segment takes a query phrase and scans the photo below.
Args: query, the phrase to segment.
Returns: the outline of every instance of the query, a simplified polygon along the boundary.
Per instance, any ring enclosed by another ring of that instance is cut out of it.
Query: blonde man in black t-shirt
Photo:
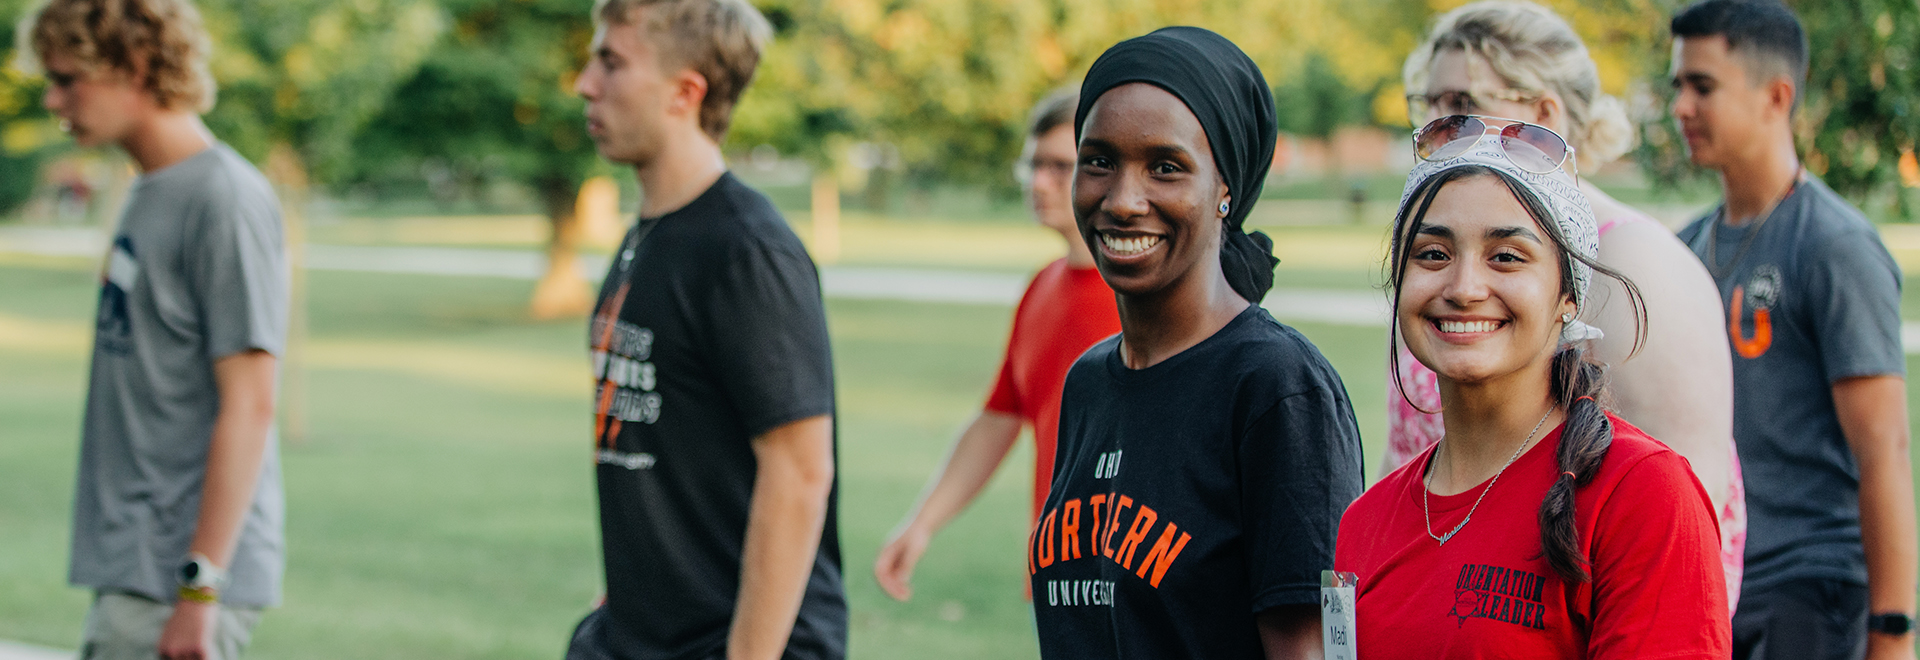
[[[734,104],[749,81],[772,30],[745,0],[601,0],[590,62],[575,87],[586,100],[588,130],[602,156],[633,167],[645,197],[638,221],[614,259],[591,324],[589,340],[596,383],[594,435],[607,599],[576,630],[567,658],[728,658],[834,660],[844,657],[847,629],[835,516],[834,398],[833,377],[817,274],[804,248],[768,200],[729,175],[719,147]]]

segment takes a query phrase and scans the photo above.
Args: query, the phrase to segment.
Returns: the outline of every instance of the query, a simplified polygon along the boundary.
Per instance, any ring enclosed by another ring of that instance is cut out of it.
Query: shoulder
[[[1677,232],[1677,237],[1682,243],[1692,244],[1704,231],[1708,223],[1712,222],[1719,212],[1719,206],[1687,223],[1682,229]]]
[[[1636,271],[1648,273],[1673,272],[1675,264],[1687,266],[1698,266],[1698,260],[1682,236],[1678,236],[1656,221],[1649,219],[1620,222],[1600,238],[1600,260],[1608,266],[1625,270],[1627,275],[1634,275]],[[1704,267],[1699,267],[1701,274],[1705,274]]]
[[[1652,496],[1666,497],[1700,489],[1689,462],[1665,444],[1624,420],[1608,412],[1614,430],[1613,439],[1599,473],[1593,482],[1610,484],[1606,491],[1624,493],[1635,497]]]
[[[1898,267],[1887,250],[1878,229],[1859,211],[1819,180],[1810,176],[1805,184],[1806,198],[1801,203],[1801,212],[1792,217],[1796,224],[1791,231],[1806,258],[1798,259],[1798,271],[1805,273],[1839,264],[1847,266],[1844,270],[1862,271],[1883,270],[1897,272]]]
[[[1111,383],[1111,379],[1106,377],[1110,361],[1115,359],[1115,354],[1121,341],[1121,336],[1117,334],[1100,341],[1087,349],[1072,363],[1065,377],[1063,397],[1068,397],[1088,387],[1099,387],[1106,383]]]
[[[1411,460],[1367,488],[1349,506],[1340,521],[1341,539],[1343,543],[1349,538],[1366,539],[1374,536],[1368,532],[1390,518],[1389,514],[1399,508],[1404,501],[1403,496],[1419,485],[1428,456],[1432,448],[1419,453]]]
[[[1223,348],[1234,372],[1243,383],[1262,388],[1272,387],[1271,395],[1280,398],[1320,390],[1332,390],[1344,397],[1344,386],[1330,363],[1312,342],[1297,330],[1276,320],[1263,309],[1255,309]]]
[[[765,195],[741,182],[729,172],[721,177],[708,192],[687,207],[670,214],[678,221],[673,231],[678,249],[711,250],[731,259],[745,258],[756,261],[805,261],[811,268],[811,260],[804,245],[769,199]]]
[[[1805,205],[1805,219],[1815,221],[1823,230],[1843,232],[1873,230],[1873,225],[1860,211],[1829,187],[1821,180],[1809,175],[1804,184],[1807,194]]]
[[[193,157],[200,160],[179,180],[180,192],[202,210],[204,219],[214,221],[278,220],[278,201],[270,183],[252,163],[226,145],[217,143],[205,153]]]
[[[1817,250],[1864,241],[1879,244],[1880,240],[1877,228],[1858,210],[1819,180],[1810,176],[1804,184],[1805,192],[1804,198],[1798,202],[1800,210],[1791,218],[1797,225],[1794,229],[1804,244]]]
[[[1649,307],[1660,307],[1663,314],[1719,314],[1718,293],[1714,280],[1689,245],[1656,221],[1622,222],[1601,238],[1599,257],[1602,263],[1618,272],[1633,283]],[[1612,278],[1600,277],[1595,280],[1596,287],[1618,287]],[[1622,305],[1612,308],[1626,313],[1631,307]],[[1609,333],[1622,328],[1607,327]],[[1670,300],[1675,304],[1661,304]]]
[[[1018,311],[1025,312],[1032,306],[1044,304],[1051,298],[1059,296],[1071,282],[1070,274],[1065,259],[1061,258],[1049,263],[1038,271],[1029,279],[1018,306]]]

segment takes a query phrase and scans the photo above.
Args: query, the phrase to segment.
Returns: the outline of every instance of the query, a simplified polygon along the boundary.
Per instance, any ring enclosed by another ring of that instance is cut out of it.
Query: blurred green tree
[[[768,0],[758,3],[780,33],[743,101],[729,143],[742,148],[768,143],[784,153],[806,155],[822,166],[844,170],[856,141],[889,144],[907,178],[918,182],[954,181],[1013,188],[1009,165],[1019,150],[1023,120],[1032,103],[1053,88],[1074,82],[1102,51],[1119,41],[1168,25],[1197,25],[1216,30],[1245,49],[1275,85],[1290,80],[1313,52],[1341,53],[1318,70],[1337,76],[1350,89],[1369,90],[1399,71],[1394,39],[1411,44],[1402,31],[1375,32],[1369,23],[1408,0],[1262,0],[1199,4],[1153,0]]]
[[[1920,76],[1913,68],[1920,60],[1920,5],[1908,0],[1791,0],[1787,3],[1801,17],[1811,45],[1809,73],[1793,128],[1804,165],[1838,192],[1871,212],[1884,211],[1896,218],[1912,220],[1919,211],[1911,194],[1902,194],[1901,159],[1910,161],[1920,135]],[[1672,97],[1667,75],[1668,51],[1661,49],[1645,65],[1653,105],[1640,123],[1644,140],[1637,157],[1652,179],[1669,186],[1704,179],[1704,173],[1688,161],[1682,141],[1666,110]],[[1666,16],[1683,5],[1666,1],[1657,35],[1666,42]]]
[[[320,182],[335,182],[349,161],[352,134],[379,108],[387,90],[416,67],[444,23],[438,6],[430,0],[280,0],[256,3],[247,0],[200,0],[196,3],[214,42],[211,67],[219,86],[217,105],[205,118],[215,134],[254,160],[262,161],[277,148],[286,152],[302,180],[309,169]],[[10,67],[0,77],[0,158],[31,171],[48,146],[66,147],[39,106],[40,79],[25,77]],[[10,28],[33,3],[29,0],[0,0],[0,16]],[[33,176],[7,176],[0,192],[0,209],[4,209],[14,187],[33,185]],[[11,47],[13,29],[4,37]]]
[[[251,159],[262,161],[276,148],[288,150],[316,182],[336,183],[352,169],[355,133],[382,107],[389,91],[414,72],[446,25],[444,14],[433,0],[277,0],[269,3],[244,0],[197,0],[215,44],[212,68],[220,86],[218,103],[205,119],[214,133]]]
[[[528,185],[539,200],[551,226],[549,271],[536,288],[533,313],[541,317],[577,315],[590,311],[587,284],[579,275],[572,256],[580,234],[576,204],[582,183],[595,172],[605,170],[584,128],[583,104],[571,87],[585,64],[594,27],[589,4],[575,0],[441,0],[453,24],[409,78],[393,89],[381,108],[356,139],[359,180],[419,179],[423,172],[469,187],[500,178]]]
[[[15,53],[15,31],[11,28],[28,7],[28,0],[0,0],[0,25],[8,28],[0,36],[0,92],[0,216],[10,213],[29,201],[39,180],[38,173],[41,164],[64,145],[65,139],[40,102],[44,87],[42,78],[27,75],[11,66]]]

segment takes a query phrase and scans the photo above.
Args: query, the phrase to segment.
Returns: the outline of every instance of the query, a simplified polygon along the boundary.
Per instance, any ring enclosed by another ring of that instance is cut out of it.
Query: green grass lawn
[[[290,551],[285,604],[263,619],[251,658],[554,658],[601,585],[587,428],[589,400],[582,322],[527,322],[521,311],[532,283],[498,279],[322,273],[311,276],[312,328],[306,366],[312,433],[303,443],[283,447]],[[893,603],[876,587],[869,570],[878,544],[910,503],[959,426],[982,402],[1005,337],[1010,308],[835,300],[828,304],[838,369],[841,419],[842,534],[853,625],[853,654],[860,658],[1034,658],[1030,613],[1021,595],[1030,452],[1024,444],[974,507],[940,536],[921,564],[912,603]],[[75,647],[89,595],[65,584],[68,520],[96,276],[86,261],[0,257],[0,578],[0,637],[65,648]],[[1383,330],[1305,326],[1345,378],[1368,441],[1369,472],[1377,465],[1383,428]],[[1365,284],[1361,274],[1295,275],[1294,285]]]
[[[589,402],[582,322],[526,322],[520,312],[531,283],[497,279],[315,273],[311,282],[313,320],[306,368],[312,432],[304,443],[283,446],[290,551],[285,604],[263,619],[252,658],[557,658],[569,630],[601,587],[587,429]],[[1010,319],[1010,308],[832,300],[829,306],[842,402],[842,531],[857,658],[1032,657],[1035,653],[1028,607],[1021,594],[1030,450],[1024,443],[978,503],[939,537],[920,567],[913,602],[895,604],[876,587],[869,570],[878,544],[911,502],[957,429],[984,399]],[[85,262],[6,257],[0,265],[0,466],[0,637],[69,648],[76,643],[88,595],[64,584],[70,498],[96,278]],[[1363,410],[1380,409],[1379,331],[1308,329],[1343,369]]]

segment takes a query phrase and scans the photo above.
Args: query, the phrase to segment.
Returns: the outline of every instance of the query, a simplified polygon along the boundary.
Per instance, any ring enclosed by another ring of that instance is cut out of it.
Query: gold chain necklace
[[[1430,466],[1423,484],[1422,495],[1423,510],[1426,518],[1426,532],[1442,546],[1452,538],[1468,523],[1478,507],[1506,469],[1514,463],[1544,423],[1551,415],[1554,409],[1550,406],[1547,411],[1513,454],[1488,483],[1463,520],[1443,536],[1434,533],[1431,522],[1431,512],[1428,498],[1433,476],[1433,471]],[[1436,449],[1435,455],[1437,459],[1438,450]],[[1443,436],[1441,443],[1445,441]]]

